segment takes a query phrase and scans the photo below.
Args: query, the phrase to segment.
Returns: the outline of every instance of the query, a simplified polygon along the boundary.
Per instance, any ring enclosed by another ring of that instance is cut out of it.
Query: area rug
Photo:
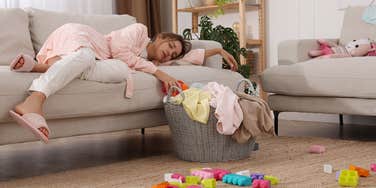
[[[173,172],[185,174],[189,174],[189,169],[199,167],[215,167],[227,169],[235,172],[248,169],[254,172],[258,172],[275,176],[280,177],[280,184],[272,187],[279,188],[304,188],[339,187],[335,179],[335,171],[342,169],[346,169],[351,164],[363,167],[369,169],[371,163],[376,163],[376,142],[367,142],[351,141],[316,138],[269,137],[258,139],[260,150],[253,153],[248,159],[223,163],[197,163],[181,161],[172,154],[143,158],[102,166],[68,171],[23,179],[0,183],[0,187],[16,188],[25,187],[31,188],[42,187],[98,187],[102,188],[117,187],[134,188],[151,187],[151,185],[162,182],[164,173]],[[371,176],[366,178],[360,178],[359,187],[376,188],[376,174],[371,172]],[[311,154],[307,153],[307,148],[313,144],[317,144],[324,145],[328,150],[322,154]],[[323,172],[323,164],[328,164],[332,165],[334,169],[334,173],[328,174]],[[236,187],[219,183],[216,187]]]

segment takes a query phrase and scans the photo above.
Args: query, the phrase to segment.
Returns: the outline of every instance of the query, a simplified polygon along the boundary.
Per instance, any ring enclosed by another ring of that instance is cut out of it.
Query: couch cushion
[[[45,108],[46,115],[48,119],[55,119],[73,117],[78,117],[102,115],[116,114],[162,108],[162,99],[161,84],[154,76],[141,72],[137,72],[134,76],[135,83],[134,97],[131,99],[124,98],[125,83],[111,84],[105,84],[96,82],[80,80],[75,80],[64,88],[48,98]],[[0,102],[1,106],[0,111],[0,122],[9,121],[8,110],[21,101],[27,96],[27,90],[33,79],[38,77],[40,73],[17,73],[9,71],[9,67],[5,66],[0,66]],[[230,87],[235,89],[238,80],[242,78],[240,74],[225,70],[221,70],[199,66],[168,66],[159,68],[176,78],[186,81],[187,83],[198,82],[206,83],[210,81],[217,81]]]
[[[275,93],[283,95],[308,96],[342,97],[365,98],[376,98],[376,87],[374,87],[376,82],[376,75],[374,71],[376,68],[376,57],[358,57],[356,58],[326,59],[315,59],[305,62],[294,64],[295,65],[278,66],[267,69],[262,76],[262,82],[263,88],[266,92]]]
[[[33,43],[35,51],[38,52],[46,39],[53,31],[62,25],[69,23],[79,23],[88,25],[92,27],[103,34],[107,34],[112,31],[119,29],[136,22],[135,18],[128,15],[90,15],[74,14],[58,12],[48,11],[31,8],[26,9],[27,13],[28,11],[30,22],[30,28],[31,36]]]
[[[21,9],[0,9],[0,23],[1,27],[0,32],[0,39],[1,43],[0,48],[0,65],[9,65],[10,63],[17,54],[22,53],[28,54],[34,57],[34,52],[30,36],[29,27],[28,29],[29,24],[29,20],[27,14]]]
[[[349,42],[356,39],[367,38],[369,38],[373,40],[376,40],[376,25],[369,24],[363,21],[362,18],[363,13],[365,9],[365,7],[350,7],[346,9],[346,10],[343,23],[341,35],[340,40],[340,44],[345,45]]]

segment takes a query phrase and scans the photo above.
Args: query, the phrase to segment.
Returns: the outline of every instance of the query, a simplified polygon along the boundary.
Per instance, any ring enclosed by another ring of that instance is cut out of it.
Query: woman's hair
[[[151,40],[154,42],[158,36],[159,37],[162,39],[166,39],[174,41],[179,41],[181,43],[182,47],[182,51],[175,59],[181,58],[182,57],[190,51],[192,47],[192,45],[189,41],[185,40],[182,36],[174,33],[162,32],[163,33],[159,33]]]

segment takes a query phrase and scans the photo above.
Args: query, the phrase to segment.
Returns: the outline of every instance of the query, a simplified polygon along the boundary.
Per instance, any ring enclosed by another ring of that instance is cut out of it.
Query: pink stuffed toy
[[[368,39],[362,39],[354,40],[350,42],[345,46],[341,46],[329,41],[323,40],[322,39],[317,41],[319,45],[319,49],[315,50],[311,50],[308,55],[313,58],[338,58],[351,57],[372,56],[376,56],[376,45]]]

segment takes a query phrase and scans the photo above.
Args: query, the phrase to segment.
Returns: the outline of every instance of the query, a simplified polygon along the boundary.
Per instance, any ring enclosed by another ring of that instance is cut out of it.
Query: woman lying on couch
[[[174,85],[179,87],[177,80],[157,68],[158,65],[169,65],[172,60],[181,58],[187,55],[186,60],[196,64],[202,64],[206,58],[218,54],[222,55],[233,71],[237,69],[237,64],[234,58],[228,53],[222,49],[213,49],[209,50],[197,49],[190,52],[191,44],[178,35],[171,33],[159,33],[152,41],[148,38],[147,29],[143,24],[133,24],[104,36],[89,26],[85,25],[70,23],[64,25],[57,29],[49,36],[36,57],[37,62],[31,57],[27,55],[21,54],[14,59],[10,66],[12,71],[21,72],[37,72],[42,73],[39,78],[35,79],[29,89],[30,95],[21,103],[17,105],[10,111],[10,115],[15,119],[18,124],[28,128],[40,139],[47,143],[50,131],[43,115],[43,105],[48,97],[52,95],[76,78],[95,81],[106,82],[116,82],[127,81],[126,96],[131,98],[132,94],[133,84],[131,73],[133,70],[142,71],[153,75],[158,79],[163,82],[166,88]]]

